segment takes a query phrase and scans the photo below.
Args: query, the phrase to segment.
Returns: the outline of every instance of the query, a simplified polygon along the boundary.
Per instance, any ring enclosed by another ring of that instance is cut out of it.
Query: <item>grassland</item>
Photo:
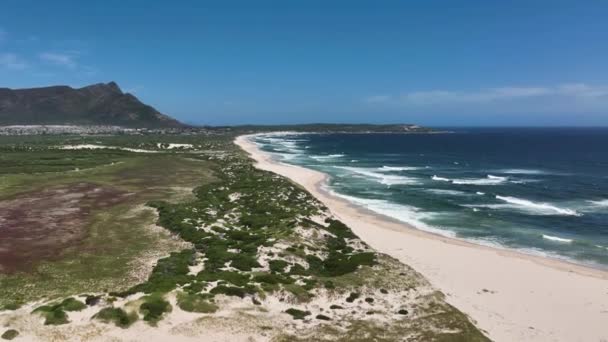
[[[256,169],[245,155],[233,145],[231,135],[210,136],[150,136],[1,138],[2,163],[11,167],[0,179],[0,201],[14,201],[46,189],[84,182],[128,194],[126,200],[87,212],[82,237],[55,257],[33,261],[31,268],[0,275],[0,289],[8,295],[0,300],[12,310],[24,303],[27,308],[0,315],[0,322],[36,337],[64,339],[87,339],[93,335],[117,333],[113,329],[137,330],[152,324],[160,336],[202,336],[210,330],[217,330],[232,322],[226,331],[258,337],[263,340],[312,340],[385,341],[404,340],[447,341],[482,341],[487,340],[464,315],[443,300],[443,295],[412,269],[371,249],[309,194],[282,177]],[[88,303],[84,313],[93,319],[79,319],[63,305],[68,297]],[[137,149],[141,152],[131,152],[119,149],[61,150],[57,146],[90,144]],[[33,325],[26,315],[38,315],[45,320]],[[187,144],[185,148],[170,149],[162,143]],[[50,331],[44,323],[59,326]]]

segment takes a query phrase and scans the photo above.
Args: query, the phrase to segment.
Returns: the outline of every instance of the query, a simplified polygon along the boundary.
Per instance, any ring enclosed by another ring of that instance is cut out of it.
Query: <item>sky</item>
[[[395,1],[385,0],[179,1],[55,1],[5,0],[0,5],[0,87],[21,88],[62,84],[79,87],[94,83],[116,81],[122,88],[164,113],[192,124],[273,124],[321,122],[412,123],[434,126],[608,126],[608,1],[515,0],[509,1]]]

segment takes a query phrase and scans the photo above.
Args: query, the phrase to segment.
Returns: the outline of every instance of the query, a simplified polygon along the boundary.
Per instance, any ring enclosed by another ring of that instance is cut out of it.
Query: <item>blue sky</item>
[[[294,0],[272,1],[137,1],[50,1],[4,0],[0,6],[0,87],[16,88],[63,84],[75,87],[114,80],[123,88],[165,113],[187,122],[205,124],[331,122],[410,122],[427,125],[608,125],[608,1],[336,1]]]

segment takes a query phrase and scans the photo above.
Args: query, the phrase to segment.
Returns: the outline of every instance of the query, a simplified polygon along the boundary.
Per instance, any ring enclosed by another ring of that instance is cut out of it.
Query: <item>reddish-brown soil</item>
[[[9,273],[28,270],[38,262],[55,259],[61,255],[62,251],[79,243],[86,234],[86,225],[93,210],[106,208],[125,201],[129,193],[111,188],[89,183],[77,183],[64,186],[20,194],[8,200],[0,201],[0,273]]]

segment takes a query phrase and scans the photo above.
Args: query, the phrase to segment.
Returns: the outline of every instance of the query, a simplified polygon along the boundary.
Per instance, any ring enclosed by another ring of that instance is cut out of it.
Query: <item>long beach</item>
[[[234,141],[256,161],[256,167],[282,175],[303,187],[328,207],[332,214],[349,226],[357,235],[376,250],[389,255],[414,268],[447,296],[447,301],[465,313],[495,341],[608,341],[608,272],[553,259],[530,255],[510,250],[483,246],[418,230],[405,224],[358,207],[326,191],[323,186],[328,176],[324,173],[297,166],[274,161],[269,154],[259,150],[251,140],[251,136],[240,136]]]

